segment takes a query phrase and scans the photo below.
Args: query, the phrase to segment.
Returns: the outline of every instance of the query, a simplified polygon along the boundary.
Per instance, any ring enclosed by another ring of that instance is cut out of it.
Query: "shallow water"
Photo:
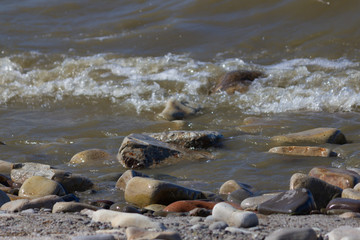
[[[3,1],[0,10],[0,115],[0,140],[7,144],[1,148],[0,159],[13,162],[31,161],[45,163],[89,176],[97,185],[98,194],[82,193],[82,197],[91,199],[106,198],[113,200],[122,199],[121,193],[113,189],[117,175],[125,170],[115,159],[95,166],[72,166],[67,164],[75,153],[92,148],[104,149],[115,155],[124,137],[131,133],[156,132],[179,129],[176,125],[157,117],[170,97],[186,101],[191,105],[203,108],[199,114],[187,120],[184,130],[217,130],[225,135],[223,148],[209,149],[217,157],[213,160],[197,162],[192,161],[145,170],[145,173],[184,185],[215,192],[227,179],[235,179],[252,185],[260,191],[286,189],[293,172],[308,172],[313,166],[359,167],[360,120],[359,107],[360,94],[359,23],[360,2],[354,0],[346,1],[294,0],[246,1],[126,1],[121,2],[85,0],[76,2],[31,0],[23,2]],[[342,146],[326,145],[340,153],[338,158],[322,158],[282,156],[266,153],[275,144],[269,140],[271,136],[310,129],[317,127],[338,127],[352,144]],[[228,71],[238,69],[264,71],[264,76],[254,81],[247,92],[228,95],[224,93],[208,94],[219,76]],[[255,117],[263,119],[245,127],[244,118]]]

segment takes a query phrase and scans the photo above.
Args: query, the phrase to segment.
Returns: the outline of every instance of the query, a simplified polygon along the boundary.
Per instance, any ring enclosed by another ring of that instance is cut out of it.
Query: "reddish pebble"
[[[217,202],[212,202],[197,200],[180,200],[182,201],[177,201],[172,203],[163,209],[163,211],[170,212],[188,212],[196,208],[203,208],[212,210],[214,206],[215,206]]]

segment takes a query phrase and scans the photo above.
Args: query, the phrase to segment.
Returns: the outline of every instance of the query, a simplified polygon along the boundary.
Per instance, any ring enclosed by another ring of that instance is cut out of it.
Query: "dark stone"
[[[93,201],[89,203],[90,205],[99,207],[105,209],[110,209],[111,205],[112,205],[115,203],[109,200],[95,200],[97,201]]]
[[[238,205],[241,205],[241,202],[245,199],[249,197],[255,196],[254,195],[249,189],[245,188],[240,188],[230,193],[227,198],[228,201],[234,203]]]
[[[11,180],[12,179],[2,174],[0,174],[0,184],[1,184],[7,187],[11,187],[13,183],[13,181]]]
[[[189,216],[193,216],[206,217],[212,214],[212,211],[208,209],[204,208],[195,208],[190,211],[189,212]]]
[[[348,210],[354,212],[360,212],[360,200],[351,199],[345,198],[336,198],[332,200],[331,200],[327,206],[326,209],[328,211],[337,209]]]
[[[51,179],[55,181],[60,183],[65,189],[69,193],[77,191],[83,192],[93,187],[94,184],[93,184],[91,180],[86,177],[83,176],[78,174],[75,174],[61,170],[54,170],[54,174]]]
[[[303,188],[299,189],[291,190],[281,193],[273,198],[263,203],[259,204],[258,208],[258,212],[262,214],[270,214],[277,213],[297,215],[310,213],[312,210],[316,209],[316,205],[314,201],[313,197],[310,191],[306,189]]]
[[[131,206],[125,206],[122,211],[123,212],[132,213],[136,213],[141,214],[141,210],[138,209],[138,208]]]

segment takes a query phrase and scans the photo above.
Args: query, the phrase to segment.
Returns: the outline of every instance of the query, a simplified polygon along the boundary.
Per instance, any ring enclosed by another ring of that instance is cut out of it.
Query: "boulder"
[[[317,235],[315,231],[311,228],[282,228],[273,232],[264,239],[267,240],[286,240],[290,239],[295,240],[318,240]]]
[[[131,134],[124,139],[118,153],[117,158],[124,167],[129,168],[144,168],[159,164],[165,162],[180,161],[188,159],[196,160],[203,159],[208,159],[213,157],[208,153],[195,151],[191,150],[187,150],[162,142],[144,134]]]
[[[212,93],[223,91],[224,91],[228,94],[234,94],[236,90],[237,91],[241,93],[247,92],[248,88],[248,87],[251,83],[253,81],[257,78],[262,77],[264,74],[258,71],[236,70],[237,71],[232,71],[225,74],[225,75],[221,76],[217,84],[213,90],[212,89]]]
[[[258,205],[258,212],[262,214],[272,214],[277,213],[297,215],[305,214],[309,214],[311,211],[316,209],[316,205],[313,197],[310,191],[304,188],[289,190],[278,195],[270,199],[269,200]]]
[[[343,189],[348,188],[352,188],[358,183],[360,179],[360,175],[354,171],[343,169],[327,167],[313,167],[315,168],[311,169],[308,175],[312,177],[318,178],[326,182],[339,187]]]
[[[205,198],[202,192],[193,189],[187,188],[171,183],[150,178],[134,177],[127,184],[125,191],[125,200],[130,203],[134,204],[140,207],[143,207],[152,204],[162,204],[167,205],[176,201],[183,200],[190,200],[203,199]]]
[[[12,169],[14,164],[6,161],[0,160],[0,173],[10,174],[11,170]]]
[[[103,164],[110,161],[112,158],[112,156],[107,152],[103,150],[99,149],[90,149],[78,153],[74,155],[71,159],[69,163],[72,164],[98,164]]]
[[[272,194],[266,194],[259,196],[250,197],[243,200],[240,205],[242,209],[250,211],[257,211],[258,207],[258,205],[267,201],[278,195],[280,193],[276,193]]]
[[[66,194],[66,193],[63,187],[57,182],[46,178],[41,176],[33,176],[24,181],[19,191],[19,197],[37,198],[49,195],[55,195],[62,196]]]
[[[128,181],[134,177],[149,177],[149,176],[140,172],[133,170],[126,170],[117,181],[115,187],[122,190],[126,190],[125,189]]]
[[[335,128],[314,128],[316,129],[312,129],[300,132],[287,134],[285,135],[281,135],[272,137],[271,139],[277,142],[284,143],[321,143],[343,144],[347,143],[346,139],[343,133],[339,130]]]
[[[229,180],[222,184],[219,190],[219,194],[225,194],[227,195],[231,193],[236,190],[241,189],[246,189],[250,191],[250,190],[252,187],[250,185],[239,182],[235,180]]]
[[[170,212],[189,212],[194,209],[197,208],[213,209],[213,208],[216,204],[216,202],[212,202],[197,200],[183,200],[181,201],[177,201],[172,203],[163,209],[163,211]]]
[[[177,145],[186,148],[207,148],[217,146],[220,142],[223,137],[221,133],[214,131],[172,131],[168,132],[154,133],[149,134],[149,136],[158,140],[164,142]]]
[[[305,174],[300,173],[296,173],[294,174],[293,174],[290,180],[290,189],[298,189],[305,188],[309,190],[312,194],[314,198],[316,205],[319,210],[326,207],[330,200],[331,200],[337,197],[341,197],[342,189],[338,187],[325,182],[320,179],[308,176]]]
[[[186,102],[181,102],[175,99],[170,99],[166,104],[166,106],[164,110],[159,114],[159,116],[165,119],[170,121],[177,120],[182,120],[188,117],[196,114],[199,110],[200,109],[188,106]]]
[[[85,209],[95,210],[94,211],[101,209],[99,207],[93,206],[88,204],[76,202],[59,202],[55,203],[52,209],[52,213],[67,212],[79,212]]]
[[[339,210],[339,209],[348,211],[360,213],[360,200],[351,199],[345,198],[335,198],[329,202],[326,208],[327,211],[332,210]]]
[[[321,147],[301,146],[281,146],[277,147],[274,147],[269,150],[270,153],[274,153],[288,155],[306,156],[317,157],[330,157],[337,156],[337,154],[336,153],[331,151],[330,149]]]
[[[134,227],[128,227],[126,230],[126,232],[127,240],[149,239],[157,239],[176,240],[181,240],[181,235],[180,237],[179,233],[171,231],[159,232],[146,230],[142,228]]]

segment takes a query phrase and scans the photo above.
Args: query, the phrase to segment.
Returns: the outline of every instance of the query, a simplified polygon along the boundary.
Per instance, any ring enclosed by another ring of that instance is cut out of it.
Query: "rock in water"
[[[106,161],[110,161],[112,157],[110,154],[103,150],[99,149],[90,149],[83,151],[76,154],[71,158],[70,163],[71,164],[102,164],[106,162]]]
[[[170,121],[175,120],[182,120],[189,116],[196,115],[194,114],[200,110],[189,106],[184,102],[178,102],[180,101],[174,99],[170,99],[167,103],[165,109],[158,115],[163,118]]]
[[[45,196],[50,195],[55,195],[62,196],[66,194],[66,193],[63,187],[57,182],[41,176],[35,176],[28,178],[22,185],[19,191],[19,196],[21,197],[36,198]]]
[[[236,91],[243,93],[247,91],[248,87],[251,83],[253,81],[257,78],[262,77],[264,74],[258,71],[257,71],[236,70],[238,71],[232,71],[227,73],[220,78],[218,83],[215,87],[212,92],[215,93],[215,92],[224,91],[228,93],[228,94],[232,94]]]
[[[136,176],[143,177],[149,177],[149,176],[140,172],[133,170],[127,170],[127,171],[123,173],[119,179],[117,181],[115,187],[124,191],[129,180]]]
[[[305,156],[320,157],[334,157],[338,155],[336,153],[331,151],[330,149],[321,147],[301,146],[280,146],[278,147],[274,147],[269,150],[270,153],[282,154],[287,155]]]

